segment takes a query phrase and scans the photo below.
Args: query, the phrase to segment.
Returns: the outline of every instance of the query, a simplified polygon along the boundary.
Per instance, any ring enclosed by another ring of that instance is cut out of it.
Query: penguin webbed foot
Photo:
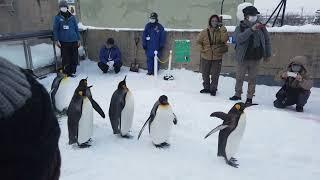
[[[232,161],[231,158],[228,162],[227,160],[227,164],[235,168],[238,168],[239,164],[235,163],[237,161]]]
[[[79,149],[80,148],[87,148],[91,146],[92,145],[88,143],[92,142],[90,140],[84,143],[80,144],[78,144]]]
[[[239,161],[235,158],[233,157],[231,157],[229,161],[235,162]]]
[[[129,139],[133,139],[134,136],[130,135],[131,134],[127,134],[125,135],[121,135],[122,138]]]
[[[155,147],[160,149],[165,148],[171,147],[170,146],[170,144],[166,142],[159,144],[155,144]]]

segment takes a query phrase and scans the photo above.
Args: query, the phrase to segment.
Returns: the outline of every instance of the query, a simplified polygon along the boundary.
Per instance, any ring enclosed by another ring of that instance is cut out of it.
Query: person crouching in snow
[[[313,85],[313,81],[308,73],[310,73],[306,65],[307,61],[306,57],[302,56],[295,56],[290,62],[286,69],[280,72],[277,79],[281,79],[285,82],[281,89],[277,92],[276,97],[277,98],[274,102],[274,106],[277,108],[284,108],[288,106],[295,105],[296,103],[296,112],[303,112],[303,108],[305,104],[306,104],[311,92],[310,90]]]
[[[164,28],[158,21],[158,17],[157,13],[154,12],[150,14],[148,25],[147,23],[146,25],[143,34],[142,41],[143,39],[143,47],[145,51],[145,53],[147,57],[147,67],[148,71],[147,75],[153,75],[154,73],[154,56],[155,56],[154,52],[158,50],[158,56],[160,59],[164,47],[166,38],[166,34]]]
[[[108,38],[105,44],[101,47],[99,57],[100,62],[98,63],[98,67],[104,72],[102,73],[107,73],[109,69],[110,70],[114,69],[114,70],[116,74],[119,73],[122,65],[121,58],[121,53],[118,47],[115,45],[114,40],[113,38]]]

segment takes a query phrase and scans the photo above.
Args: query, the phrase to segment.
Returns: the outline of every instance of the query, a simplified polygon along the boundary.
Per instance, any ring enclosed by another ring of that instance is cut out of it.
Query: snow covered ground
[[[175,80],[169,82],[162,80],[163,73],[156,82],[153,77],[146,76],[144,71],[137,73],[129,72],[128,68],[123,68],[119,74],[110,73],[102,74],[94,62],[84,61],[78,69],[79,74],[77,78],[71,80],[75,89],[80,79],[88,76],[88,84],[93,85],[92,92],[94,98],[107,114],[112,93],[116,88],[118,83],[127,75],[127,85],[134,94],[135,102],[135,114],[132,134],[136,137],[130,140],[118,138],[112,134],[109,118],[103,119],[95,112],[93,146],[87,149],[80,149],[68,145],[67,118],[60,118],[62,132],[60,142],[60,148],[62,155],[62,169],[61,180],[100,180],[113,179],[126,180],[130,179],[149,180],[192,180],[217,179],[232,180],[236,179],[251,180],[299,180],[303,179],[316,180],[320,179],[320,146],[319,142],[320,122],[320,89],[313,88],[309,102],[305,108],[305,113],[296,113],[293,108],[282,110],[273,108],[272,103],[275,93],[280,87],[258,86],[255,101],[261,105],[247,109],[247,127],[237,157],[240,164],[240,169],[232,168],[216,157],[218,132],[204,141],[205,134],[221,123],[221,120],[208,117],[214,111],[228,111],[234,103],[227,99],[233,95],[235,80],[228,77],[220,77],[218,97],[200,94],[199,91],[202,87],[200,74],[185,70],[173,70]],[[167,149],[155,149],[146,129],[139,142],[136,138],[141,127],[147,118],[154,103],[161,94],[166,94],[178,118],[178,125],[172,128],[171,147]],[[49,90],[54,75],[40,81]],[[74,89],[69,89],[69,95],[73,93]]]

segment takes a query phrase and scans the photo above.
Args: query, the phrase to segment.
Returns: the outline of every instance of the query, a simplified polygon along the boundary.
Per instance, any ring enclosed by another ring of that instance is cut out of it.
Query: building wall
[[[270,63],[261,63],[259,74],[262,77],[266,77],[270,80],[263,79],[269,82],[262,82],[266,84],[274,85],[273,77],[280,70],[288,64],[289,59],[297,55],[305,55],[309,59],[308,64],[311,68],[313,77],[317,80],[317,86],[320,86],[319,82],[320,78],[320,53],[319,49],[320,41],[320,34],[290,33],[271,33],[272,47],[272,59]],[[87,38],[88,54],[90,59],[97,61],[99,49],[108,37],[113,37],[121,50],[124,64],[128,66],[134,61],[134,50],[135,48],[134,37],[137,36],[141,37],[142,32],[134,31],[122,31],[118,32],[110,30],[93,30],[88,30]],[[167,32],[167,41],[165,49],[165,57],[168,57],[169,52],[175,39],[187,39],[191,40],[191,62],[188,64],[181,64],[173,63],[173,68],[184,68],[195,71],[199,71],[200,62],[199,58],[200,56],[198,48],[195,42],[199,32]],[[228,54],[224,55],[222,72],[233,75],[235,71],[235,53],[233,45],[230,45]],[[146,68],[146,58],[140,42],[138,46],[138,51],[137,60],[142,68]],[[168,65],[162,65],[163,69]]]
[[[11,12],[12,8],[10,7],[0,7],[0,33],[8,33],[28,31],[45,30],[50,29],[52,25],[52,20],[53,16],[57,13],[57,6],[58,0],[14,0],[13,6],[14,12]],[[0,2],[8,2],[12,0],[1,0]]]
[[[222,0],[93,0],[80,0],[81,9],[81,16],[82,22],[86,25],[101,27],[143,28],[148,19],[149,14],[154,11],[159,13],[159,20],[166,28],[202,28],[207,26],[208,18],[213,14],[220,14],[221,4]],[[229,25],[236,23],[236,11],[238,4],[243,2],[243,0],[225,0],[224,3],[223,14],[231,15],[233,18]],[[246,2],[253,2],[253,0],[246,0]]]

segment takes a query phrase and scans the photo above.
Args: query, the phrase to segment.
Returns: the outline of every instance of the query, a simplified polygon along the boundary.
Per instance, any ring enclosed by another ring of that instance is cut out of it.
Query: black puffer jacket
[[[26,96],[25,103],[20,106],[13,106],[17,108],[16,110],[5,115],[4,112],[0,117],[0,135],[1,139],[0,144],[0,179],[7,180],[58,180],[60,175],[60,163],[61,165],[60,152],[58,146],[58,142],[60,135],[60,129],[52,108],[48,94],[44,87],[34,79],[31,75],[8,62],[4,64],[7,65],[14,71],[16,71],[25,75],[25,79],[21,79],[21,81],[25,81],[29,83],[30,91],[31,92],[30,97]],[[1,87],[0,94],[9,88],[10,87]],[[6,99],[10,102],[13,98],[7,95]],[[14,88],[19,89],[20,85],[16,85]],[[6,60],[0,58],[1,63]],[[16,90],[11,88],[11,91]],[[5,71],[9,73],[12,71]]]

